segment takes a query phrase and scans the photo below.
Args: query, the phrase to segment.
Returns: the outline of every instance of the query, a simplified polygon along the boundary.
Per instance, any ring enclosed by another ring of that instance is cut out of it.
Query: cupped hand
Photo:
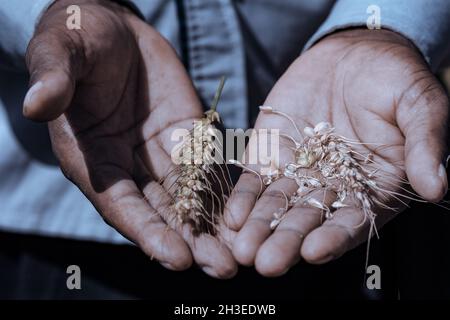
[[[170,141],[173,130],[182,128],[191,129],[194,120],[202,117],[202,109],[189,78],[174,51],[158,32],[143,22],[127,9],[109,1],[63,0],[52,5],[42,18],[27,51],[27,63],[31,77],[31,87],[24,101],[24,115],[33,120],[48,121],[53,148],[64,174],[81,189],[106,221],[126,237],[137,244],[147,255],[158,260],[168,269],[179,270],[188,268],[194,260],[205,272],[214,277],[225,278],[233,276],[237,269],[235,261],[228,247],[215,238],[206,234],[195,238],[189,227],[174,224],[167,185],[158,183],[174,168],[170,156],[172,148],[177,141]],[[66,26],[66,6],[77,4],[81,10],[81,30],[69,30]]]
[[[391,177],[407,178],[415,192],[424,199],[435,202],[441,199],[447,190],[447,176],[443,165],[446,154],[446,139],[448,107],[447,96],[420,54],[410,42],[394,32],[383,30],[363,30],[355,29],[336,33],[324,38],[295,61],[277,83],[264,103],[289,115],[300,128],[311,127],[322,121],[330,122],[338,134],[365,144],[359,151],[365,154],[372,153],[380,171]],[[257,200],[260,187],[259,179],[252,173],[248,172],[242,174],[227,205],[226,220],[228,225],[239,232],[234,240],[233,253],[237,260],[244,265],[254,265],[261,274],[268,276],[277,276],[285,273],[302,258],[311,263],[324,263],[336,258],[368,239],[369,219],[362,226],[356,227],[363,219],[363,213],[355,206],[338,209],[332,219],[322,220],[321,210],[294,204],[273,233],[269,226],[274,212],[284,206],[285,200],[280,190],[291,195],[298,187],[292,180],[282,178],[271,184]],[[273,113],[261,112],[257,120],[255,129],[272,128],[301,140],[291,123],[285,118]],[[394,184],[391,179],[379,177],[389,191],[405,194],[404,187],[398,178]],[[394,216],[394,212],[374,208],[378,228]],[[280,154],[280,167],[294,158],[292,150],[281,145]],[[320,191],[316,196],[321,200],[328,201]],[[251,139],[249,144],[257,143],[257,139]]]

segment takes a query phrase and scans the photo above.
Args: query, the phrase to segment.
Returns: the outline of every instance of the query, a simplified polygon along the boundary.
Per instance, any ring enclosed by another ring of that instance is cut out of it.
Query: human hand
[[[275,85],[264,104],[290,115],[300,128],[311,127],[322,121],[329,121],[339,135],[364,143],[363,152],[373,154],[382,171],[398,177],[406,177],[415,191],[424,199],[435,202],[440,200],[447,191],[447,177],[443,163],[446,152],[446,141],[448,102],[446,94],[416,49],[403,37],[391,31],[355,30],[337,32],[323,39],[297,59]],[[240,264],[253,265],[264,276],[280,276],[302,258],[311,263],[325,263],[340,256],[368,238],[369,219],[361,227],[355,228],[362,221],[363,213],[355,206],[338,209],[332,219],[321,221],[321,210],[295,204],[288,212],[273,233],[269,226],[273,213],[284,204],[285,200],[279,190],[291,195],[299,187],[291,180],[283,177],[270,185],[257,200],[257,195],[260,189],[259,179],[251,173],[243,173],[228,203],[225,217],[228,225],[239,232],[234,240],[233,253]],[[261,112],[254,128],[272,128],[300,139],[290,122],[277,114]],[[379,228],[394,216],[393,212],[374,208],[377,215],[376,223]],[[294,156],[292,150],[282,146],[280,150],[280,167]],[[388,187],[389,191],[405,194],[400,181],[388,183],[387,179],[381,179]],[[379,148],[370,143],[377,143],[385,146]],[[251,139],[249,145],[256,143],[256,139]],[[323,198],[325,194],[319,193],[317,197]]]
[[[158,260],[166,268],[180,270],[188,268],[194,260],[208,274],[214,277],[225,278],[233,276],[238,269],[228,247],[214,237],[205,234],[194,238],[189,226],[174,225],[168,205],[171,199],[166,188],[158,182],[168,174],[173,167],[170,155],[175,142],[170,141],[174,129],[191,129],[193,121],[202,117],[202,108],[186,72],[169,44],[152,28],[140,20],[127,9],[109,1],[99,0],[61,0],[52,5],[42,18],[27,51],[27,63],[31,78],[31,87],[24,101],[24,115],[33,120],[48,121],[54,151],[67,178],[74,182],[93,204],[105,220],[126,237],[135,243],[149,256]],[[66,6],[76,4],[81,8],[81,30],[67,30],[66,25]]]

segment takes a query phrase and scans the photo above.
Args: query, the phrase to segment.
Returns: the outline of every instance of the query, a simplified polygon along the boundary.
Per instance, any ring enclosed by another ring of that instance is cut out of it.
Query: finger
[[[442,199],[448,188],[446,171],[443,165],[447,147],[446,140],[448,112],[448,100],[442,88],[437,83],[427,91],[414,98],[416,100],[406,99],[400,104],[397,111],[398,123],[406,139],[405,148],[406,172],[409,180],[415,191],[427,200],[436,202]]]
[[[164,188],[160,184],[154,183],[150,183],[144,189],[144,193],[150,204],[156,208],[168,225],[179,233],[188,244],[190,248],[195,261],[201,267],[204,272],[213,277],[224,279],[233,277],[237,272],[237,265],[227,245],[215,237],[205,233],[194,238],[192,228],[189,224],[180,225],[177,220],[175,213],[170,206],[171,198]]]
[[[254,174],[249,172],[243,172],[240,177],[236,185],[233,189],[229,199],[226,204],[224,212],[224,220],[226,225],[232,230],[237,231],[242,227],[254,206],[257,200],[257,198],[263,190],[263,186],[260,178]]]
[[[179,233],[188,244],[191,249],[195,262],[208,274],[213,277],[220,278],[231,278],[237,273],[237,264],[226,244],[211,235],[205,234],[195,237],[193,236],[192,227],[188,225],[180,226],[176,218],[175,212],[170,207],[172,200],[169,194],[172,190],[171,188],[176,180],[176,176],[169,173],[175,168],[168,153],[168,144],[162,145],[158,139],[152,139],[144,144],[139,152],[148,170],[158,178],[164,178],[164,186],[157,184],[150,184],[143,189],[143,192],[146,196],[149,202],[157,211],[161,213],[164,220],[168,225]],[[161,195],[164,190],[164,196]],[[162,140],[167,141],[163,137]],[[162,135],[166,134],[163,131]]]
[[[285,273],[295,264],[299,261],[301,245],[305,237],[313,230],[321,225],[323,218],[323,211],[316,208],[312,208],[299,204],[291,208],[270,237],[266,240],[258,251],[256,256],[255,265],[258,272],[265,276],[279,276]],[[336,193],[329,191],[320,191],[310,195],[311,197],[329,206],[336,197]]]
[[[255,205],[243,227],[238,233],[233,244],[233,255],[239,263],[249,266],[253,265],[255,260],[256,254],[260,246],[269,236],[272,232],[270,225],[274,213],[281,208],[285,208],[286,204],[286,199],[285,195],[290,195],[297,189],[297,185],[293,180],[287,179],[281,179],[269,185]],[[282,190],[285,194],[283,196]]]
[[[348,207],[337,210],[334,214],[333,218],[327,220],[319,227],[307,235],[303,242],[301,249],[301,255],[307,262],[315,264],[323,264],[339,257],[345,253],[368,239],[370,219],[366,219],[362,226],[361,223],[364,219],[363,212],[356,208]]]
[[[74,93],[76,80],[82,64],[82,58],[78,55],[73,42],[69,43],[63,32],[59,33],[43,32],[32,39],[27,50],[26,62],[30,75],[30,87],[25,97],[23,107],[23,112],[24,116],[30,119],[38,121],[47,121],[54,120],[66,110],[70,104]]]
[[[141,177],[150,176],[150,172],[144,164],[140,157],[137,157],[137,162],[139,166],[138,174],[141,178],[141,182],[143,186],[142,191],[150,205],[156,209],[164,221],[183,238],[190,248],[195,261],[198,265],[202,267],[203,271],[211,276],[218,278],[229,278],[234,276],[237,271],[237,265],[230,251],[225,242],[221,242],[219,239],[208,234],[202,234],[196,237],[193,236],[192,226],[188,225],[180,225],[171,206],[173,202],[168,190],[162,185],[153,181],[145,184],[146,179]],[[167,162],[171,159],[162,159],[167,156],[161,149],[157,153],[161,159]],[[146,155],[145,148],[139,154]]]
[[[237,234],[237,232],[231,229],[230,229],[222,220],[217,227],[217,235],[221,242],[225,244],[231,252],[233,243],[235,238]]]
[[[192,129],[192,120],[202,117],[202,108],[187,74],[177,57],[175,52],[165,40],[137,19],[131,21],[135,30],[141,30],[142,37],[138,39],[140,49],[143,54],[143,62],[147,72],[147,80],[149,84],[149,104],[152,114],[143,130],[144,143],[143,158],[149,171],[159,179],[164,179],[164,184],[170,186],[175,176],[167,178],[174,166],[169,156],[175,143],[171,138],[173,130],[182,128],[187,129]],[[225,244],[207,234],[202,234],[197,237],[193,236],[192,229],[189,225],[179,226],[174,213],[170,206],[172,200],[166,192],[170,191],[159,185],[150,185],[143,190],[150,204],[162,213],[163,219],[183,237],[190,247],[196,263],[200,265],[205,272],[211,276],[219,278],[229,278],[235,275],[237,271],[237,265],[230,251]],[[162,190],[166,190],[165,197],[153,196]],[[168,110],[178,110],[175,112],[168,112]]]
[[[111,166],[106,165],[100,166],[103,174],[114,177],[114,183],[108,183],[108,187],[100,192],[96,192],[91,181],[95,178],[90,175],[82,152],[77,147],[77,143],[69,126],[65,125],[67,121],[64,115],[51,122],[49,126],[52,132],[52,142],[63,172],[68,179],[74,182],[92,203],[105,220],[126,238],[135,243],[149,256],[158,260],[166,267],[175,270],[182,270],[188,268],[192,263],[192,257],[188,246],[179,234],[168,228],[155,209],[148,204],[139,188],[129,174],[115,165]],[[70,150],[70,154],[61,149],[61,145]],[[149,179],[145,179],[147,184]]]
[[[122,234],[140,247],[143,252],[153,259],[157,260],[165,267],[172,270],[184,270],[190,267],[192,263],[192,257],[189,248],[186,243],[178,233],[168,227],[166,223],[162,220],[158,212],[146,202],[142,194],[132,180],[120,180],[102,195],[102,203],[109,202],[110,204],[105,208],[101,210],[106,221]]]

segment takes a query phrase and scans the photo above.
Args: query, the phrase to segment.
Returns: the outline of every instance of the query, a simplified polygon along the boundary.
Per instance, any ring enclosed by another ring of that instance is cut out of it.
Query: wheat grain
[[[184,141],[179,152],[180,163],[173,172],[177,177],[173,185],[174,191],[172,207],[175,213],[175,218],[179,224],[189,223],[192,227],[194,236],[204,233],[216,234],[216,226],[221,216],[225,202],[231,190],[231,179],[227,167],[223,168],[222,145],[216,134],[214,123],[220,121],[220,117],[216,109],[224,84],[224,78],[222,78],[210,110],[206,111],[202,119],[194,123],[194,127]]]

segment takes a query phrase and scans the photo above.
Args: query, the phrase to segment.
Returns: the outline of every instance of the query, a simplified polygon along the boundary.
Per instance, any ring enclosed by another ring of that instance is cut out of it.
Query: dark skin
[[[330,122],[338,134],[359,142],[383,144],[382,148],[372,145],[356,148],[364,154],[372,153],[382,172],[408,179],[416,193],[430,201],[440,201],[447,189],[447,178],[443,164],[446,154],[446,142],[448,102],[445,92],[429,69],[422,57],[410,42],[394,32],[383,30],[375,31],[362,29],[338,32],[323,39],[295,61],[272,89],[265,103],[289,114],[300,127],[313,126],[321,121]],[[325,263],[341,255],[368,239],[369,220],[362,226],[355,228],[363,219],[363,214],[355,205],[337,210],[333,219],[322,222],[320,210],[296,205],[291,209],[275,231],[271,232],[269,225],[272,213],[284,205],[284,199],[278,190],[291,194],[296,190],[296,184],[285,178],[273,183],[257,201],[256,196],[260,187],[259,180],[249,173],[245,173],[241,177],[228,204],[226,216],[229,225],[239,232],[234,241],[233,252],[237,260],[243,265],[254,265],[259,272],[266,276],[279,276],[286,272],[301,259],[318,264]],[[277,115],[260,112],[255,128],[274,128],[301,140],[288,120]],[[379,228],[396,214],[391,211],[375,210],[378,214],[377,224]],[[388,179],[382,178],[378,181],[390,191],[404,193],[399,182],[388,184]],[[293,158],[292,151],[283,147],[280,151],[281,164]],[[320,193],[315,196],[320,200],[325,197]]]
[[[24,116],[39,121],[48,121],[54,151],[67,178],[74,182],[93,204],[104,219],[126,237],[137,244],[147,255],[159,261],[166,267],[173,270],[188,269],[194,260],[210,276],[227,279],[236,273],[237,265],[228,247],[214,237],[205,234],[194,238],[189,226],[176,225],[170,207],[170,198],[167,190],[158,182],[174,168],[169,154],[176,141],[171,143],[171,135],[174,129],[191,128],[194,120],[202,117],[202,108],[190,80],[172,48],[157,32],[126,9],[108,1],[57,1],[43,16],[27,51],[27,64],[30,72],[32,89],[25,99]],[[78,4],[82,9],[82,30],[67,30],[66,25],[67,14],[64,9],[70,4]]]
[[[168,191],[158,181],[173,169],[169,154],[174,144],[169,137],[175,128],[192,128],[192,121],[202,116],[202,108],[187,74],[172,49],[158,33],[126,9],[107,1],[59,0],[45,13],[28,48],[27,62],[31,77],[31,88],[24,102],[24,116],[39,121],[48,121],[53,147],[65,175],[80,188],[107,222],[136,244],[149,256],[156,259],[169,269],[184,270],[195,261],[208,275],[227,279],[237,273],[237,263],[252,265],[264,276],[278,276],[286,272],[301,259],[314,263],[324,263],[340,256],[367,238],[368,226],[354,228],[361,220],[361,213],[354,207],[339,210],[335,218],[320,225],[320,212],[310,208],[296,207],[291,210],[275,232],[268,230],[271,214],[281,203],[280,197],[273,194],[276,189],[289,191],[294,187],[285,181],[277,182],[256,202],[259,180],[249,174],[242,175],[227,206],[225,220],[232,230],[226,242],[206,235],[194,239],[188,226],[180,227],[173,224],[170,215]],[[401,36],[390,31],[348,30],[325,37],[295,61],[274,87],[265,103],[291,115],[300,127],[329,120],[338,133],[361,142],[377,142],[390,146],[379,150],[370,149],[385,171],[408,178],[415,191],[429,201],[439,201],[447,190],[447,179],[442,163],[446,152],[447,96],[414,46]],[[294,137],[295,132],[287,120],[274,115],[261,113],[255,128],[281,128]],[[68,30],[65,26],[67,5],[77,4],[82,7],[82,30]],[[379,213],[379,227],[393,217],[392,213]],[[292,156],[289,150],[281,149],[282,162]],[[401,192],[400,185],[393,184],[390,190]],[[233,243],[232,254],[226,243]]]

